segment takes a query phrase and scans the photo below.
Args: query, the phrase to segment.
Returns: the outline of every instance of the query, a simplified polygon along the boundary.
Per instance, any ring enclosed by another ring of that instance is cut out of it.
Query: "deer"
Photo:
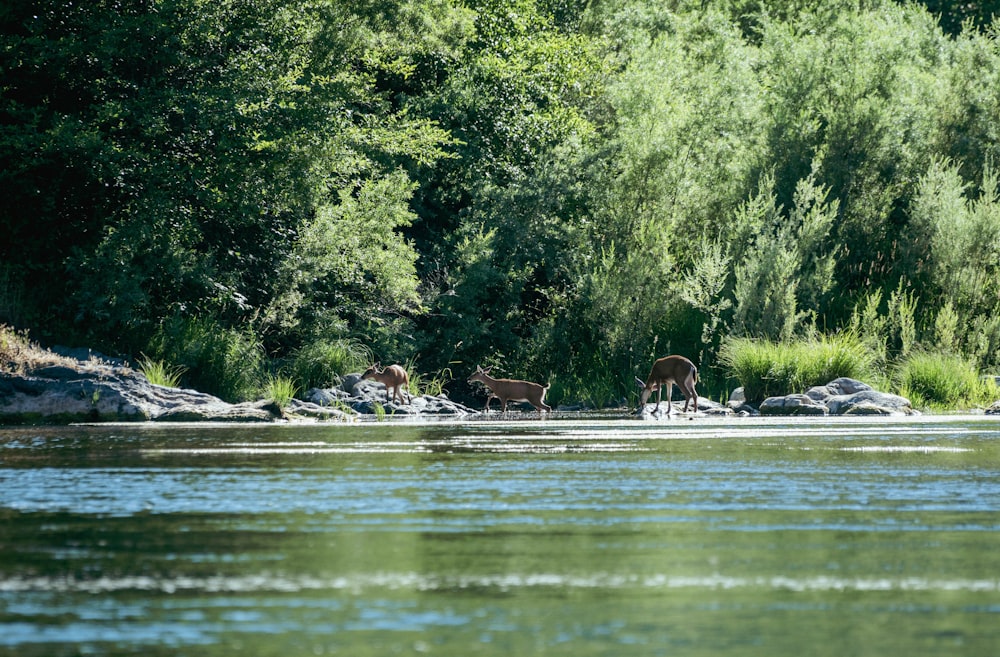
[[[670,355],[655,361],[645,382],[636,377],[636,382],[642,389],[638,411],[641,413],[649,397],[655,388],[659,394],[654,412],[657,412],[662,398],[662,388],[665,384],[668,390],[667,399],[668,404],[667,412],[668,416],[672,408],[671,401],[673,385],[677,385],[685,396],[685,403],[683,412],[687,412],[689,402],[694,401],[694,412],[698,411],[698,400],[695,385],[698,380],[698,374],[696,366],[687,358],[677,355]]]
[[[407,372],[402,366],[395,364],[382,368],[380,363],[376,362],[363,373],[361,380],[371,379],[386,386],[387,403],[395,400],[397,396],[401,399],[402,403],[407,403],[404,390],[409,387],[409,378]],[[392,393],[390,397],[390,390]]]
[[[505,379],[495,379],[488,374],[492,368],[483,369],[477,365],[477,370],[468,378],[468,383],[481,382],[491,391],[487,399],[485,411],[488,412],[491,400],[495,397],[502,401],[502,412],[506,412],[508,401],[527,402],[540,411],[551,412],[551,407],[544,402],[543,398],[550,385],[543,386],[539,384],[521,380]]]

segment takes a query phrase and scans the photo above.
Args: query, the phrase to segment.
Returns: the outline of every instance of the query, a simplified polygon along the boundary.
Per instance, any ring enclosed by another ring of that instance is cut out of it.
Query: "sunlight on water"
[[[33,578],[0,580],[0,592],[68,592],[97,594],[126,591],[142,591],[172,594],[180,592],[229,593],[268,592],[297,593],[307,591],[346,590],[357,592],[373,589],[436,591],[466,589],[506,591],[529,588],[578,589],[627,589],[637,587],[651,589],[737,589],[803,591],[855,591],[1000,592],[1000,579],[956,580],[935,580],[917,577],[852,579],[824,576],[797,578],[782,576],[749,578],[717,575],[699,576],[683,576],[662,574],[634,575],[618,575],[603,573],[575,576],[552,573],[506,574],[494,576],[459,576],[451,578],[430,577],[424,574],[412,573],[382,573],[350,577],[288,577],[271,575],[190,577],[164,579],[146,576],[84,580]]]
[[[545,419],[284,426],[132,425],[48,428],[0,428],[0,655],[304,655],[308,654],[571,655],[940,655],[994,656],[1000,637],[1000,424],[987,418],[661,420],[557,415]]]

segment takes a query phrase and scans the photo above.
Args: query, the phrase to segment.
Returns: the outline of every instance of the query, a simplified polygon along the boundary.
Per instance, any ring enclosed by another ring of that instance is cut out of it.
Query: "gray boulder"
[[[760,405],[759,412],[763,415],[908,415],[918,414],[908,399],[897,395],[876,391],[869,385],[854,379],[841,377],[825,385],[811,388],[804,394],[795,394],[768,398]],[[745,403],[735,390],[729,405]]]
[[[869,389],[850,394],[836,396],[829,398],[826,402],[831,414],[840,415],[911,415],[917,413],[912,407],[910,400],[900,396]]]
[[[785,396],[771,397],[764,400],[761,404],[759,409],[760,415],[808,415],[813,416],[829,414],[829,409],[822,403],[805,394],[794,394]]]
[[[448,399],[446,395],[433,396],[429,395],[406,396],[406,404],[387,400],[387,392],[384,384],[371,380],[361,380],[361,374],[356,373],[345,375],[339,384],[333,388],[311,389],[305,394],[305,400],[320,407],[334,406],[363,415],[379,415],[379,407],[386,416],[457,416],[475,414],[476,411]]]
[[[743,387],[738,387],[732,391],[726,405],[734,414],[742,416],[755,416],[760,415],[759,409],[748,403],[745,395],[745,391]]]
[[[698,396],[697,412],[710,416],[731,416],[735,414],[733,409],[703,397]],[[653,413],[657,403],[648,403],[637,411],[636,415],[647,416],[666,416],[667,405],[665,399],[660,405],[659,411]],[[681,400],[672,400],[671,416],[682,414],[685,402],[682,398]]]
[[[210,395],[191,390],[172,388],[151,384],[142,374],[127,367],[103,365],[92,362],[67,362],[38,368],[23,374],[0,373],[0,423],[54,423],[112,421],[273,421],[276,417],[275,409],[269,408],[266,402],[239,404],[230,404]]]
[[[846,377],[842,377],[832,381],[824,386],[817,386],[809,389],[805,394],[813,399],[824,403],[832,397],[851,395],[861,392],[872,391],[872,387],[860,381]]]

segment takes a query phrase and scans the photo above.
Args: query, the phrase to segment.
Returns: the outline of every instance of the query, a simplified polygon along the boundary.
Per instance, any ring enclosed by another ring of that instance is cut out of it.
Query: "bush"
[[[913,354],[897,366],[895,377],[900,394],[909,398],[914,406],[942,407],[951,409],[988,404],[996,399],[998,387],[991,381],[984,381],[972,363],[962,357],[950,354],[934,352],[920,352]]]
[[[304,346],[296,352],[291,366],[292,376],[302,390],[317,387],[325,387],[331,385],[340,375],[363,370],[374,360],[370,350],[364,345],[354,340],[346,339],[319,339]]]
[[[175,318],[162,324],[151,341],[150,350],[159,358],[187,370],[185,378],[192,387],[200,391],[215,395],[227,401],[236,402],[254,399],[261,391],[265,359],[261,345],[251,333],[223,327],[214,321],[195,318]]]
[[[728,376],[743,387],[747,400],[752,403],[759,403],[768,397],[803,392],[812,386],[823,385],[839,377],[848,377],[863,380],[871,380],[876,376],[874,357],[853,333],[847,332],[831,336],[823,336],[795,341],[776,342],[746,338],[734,338],[724,341],[720,350],[719,361]]]

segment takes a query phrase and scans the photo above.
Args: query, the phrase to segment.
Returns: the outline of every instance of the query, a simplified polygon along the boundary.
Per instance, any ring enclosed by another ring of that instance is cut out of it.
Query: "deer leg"
[[[671,401],[674,384],[672,380],[666,384],[667,392],[667,400],[668,402],[667,413],[669,416],[672,411],[672,403]]]
[[[686,400],[685,403],[685,412],[687,411],[688,401],[693,399],[694,405],[693,412],[698,412],[698,397],[695,386],[693,376],[689,374],[685,381],[686,387],[684,391]]]

